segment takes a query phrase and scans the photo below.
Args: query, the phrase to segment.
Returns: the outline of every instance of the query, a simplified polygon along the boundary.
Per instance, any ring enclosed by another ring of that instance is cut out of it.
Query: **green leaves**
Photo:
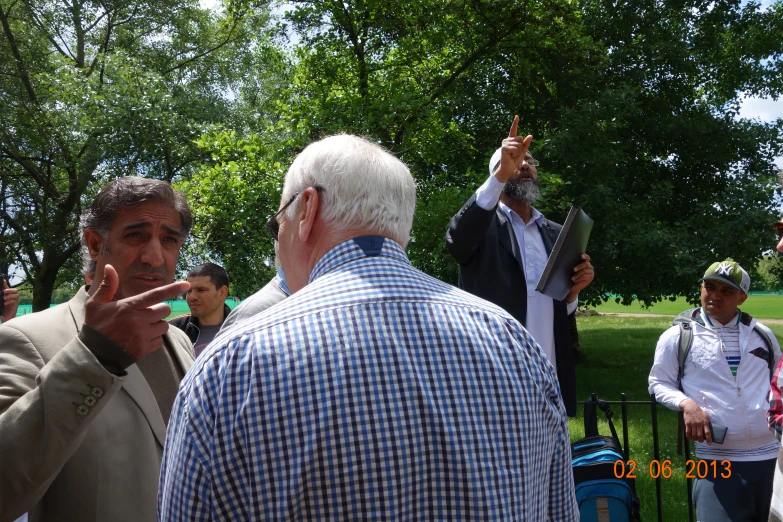
[[[207,261],[215,262],[226,268],[231,280],[231,294],[244,297],[256,291],[274,275],[274,254],[273,243],[265,228],[266,217],[274,213],[279,204],[284,172],[281,162],[276,159],[276,145],[256,133],[239,140],[235,132],[214,130],[198,139],[197,144],[211,160],[196,172],[190,180],[182,180],[174,186],[185,194],[194,212],[195,222],[193,232],[180,260],[180,271],[186,273],[192,266]]]
[[[76,272],[67,265],[79,249],[78,218],[82,208],[105,182],[119,175],[143,175],[168,180],[189,177],[202,154],[193,141],[211,124],[227,121],[232,116],[225,92],[243,82],[246,70],[235,66],[246,61],[249,29],[267,16],[263,6],[256,4],[257,11],[216,14],[200,8],[195,0],[133,0],[129,2],[70,2],[33,0],[25,2],[0,2],[0,20],[4,29],[0,38],[0,98],[0,175],[3,179],[0,213],[3,249],[15,253],[10,262],[21,267],[34,292],[36,310],[47,306],[60,269],[66,268],[72,282]]]

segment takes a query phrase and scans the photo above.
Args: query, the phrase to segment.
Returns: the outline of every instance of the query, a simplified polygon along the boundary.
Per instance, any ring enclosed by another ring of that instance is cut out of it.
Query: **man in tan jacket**
[[[158,479],[166,426],[179,384],[193,360],[191,344],[185,334],[164,321],[171,311],[164,302],[188,290],[188,282],[172,283],[180,249],[192,226],[192,216],[183,196],[163,182],[125,176],[105,186],[81,220],[84,274],[94,274],[94,285],[82,288],[69,302],[41,312],[21,317],[0,327],[0,522],[11,521],[28,511],[31,521],[155,521]]]

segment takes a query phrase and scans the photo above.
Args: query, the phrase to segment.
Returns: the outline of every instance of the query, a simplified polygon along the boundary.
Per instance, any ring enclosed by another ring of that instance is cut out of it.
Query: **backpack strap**
[[[678,359],[679,363],[678,372],[678,387],[682,392],[682,386],[681,382],[684,375],[684,368],[686,360],[693,343],[693,332],[691,324],[694,320],[697,324],[705,325],[701,316],[701,309],[697,307],[682,312],[676,316],[672,322],[672,326],[678,325],[680,330],[678,350]]]
[[[683,392],[682,381],[684,374],[684,366],[693,343],[693,330],[690,321],[683,320],[689,315],[691,319],[698,314],[700,320],[700,309],[696,308],[682,313],[675,320],[673,324],[678,324],[680,332],[678,348],[678,360],[679,364],[677,381],[679,390]],[[683,443],[685,440],[685,429],[684,416],[681,410],[678,415],[677,444],[677,455],[683,455]]]
[[[765,330],[757,323],[754,325],[753,329],[763,340],[767,348],[767,361],[770,377],[770,383],[774,375],[774,352],[771,340]],[[752,315],[740,311],[741,316],[740,320],[745,326],[749,326],[753,319]]]
[[[585,424],[586,436],[590,436],[587,434],[588,426],[587,419],[588,409],[593,417],[590,422],[596,422],[594,432],[590,435],[598,435],[596,413],[595,409],[596,407],[602,411],[606,417],[613,438],[620,442],[617,432],[612,420],[614,414],[606,401],[598,399],[596,394],[592,393],[590,399],[585,405],[586,412],[585,415]],[[590,426],[592,432],[592,425],[591,427]]]
[[[769,379],[771,383],[774,375],[774,352],[772,347],[772,343],[769,337],[765,331],[764,331],[758,324],[754,325],[754,330],[764,341],[767,347],[767,361],[769,372]]]
[[[619,442],[620,440],[617,432],[613,424],[612,418],[614,414],[613,413],[608,404],[604,401],[599,401],[598,406],[604,413],[607,419],[610,429],[613,438]]]
[[[680,322],[679,325],[680,332],[678,350],[678,358],[679,364],[677,381],[679,390],[683,392],[682,381],[684,374],[684,366],[693,343],[693,331],[690,323]]]

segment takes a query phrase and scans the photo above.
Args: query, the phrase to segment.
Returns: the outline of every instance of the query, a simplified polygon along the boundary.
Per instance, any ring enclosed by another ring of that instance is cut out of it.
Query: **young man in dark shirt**
[[[170,320],[170,324],[184,331],[192,341],[196,358],[215,337],[231,309],[224,303],[228,293],[229,278],[225,270],[219,265],[212,263],[204,263],[191,270],[188,275],[188,281],[192,286],[185,296],[191,313],[179,316]]]

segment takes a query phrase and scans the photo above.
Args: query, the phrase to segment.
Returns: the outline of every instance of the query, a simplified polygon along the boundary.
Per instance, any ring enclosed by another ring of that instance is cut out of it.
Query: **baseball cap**
[[[709,280],[713,280],[722,282],[739,290],[747,294],[749,290],[750,282],[750,278],[747,272],[736,262],[729,258],[723,261],[713,263],[706,271],[701,281]]]

